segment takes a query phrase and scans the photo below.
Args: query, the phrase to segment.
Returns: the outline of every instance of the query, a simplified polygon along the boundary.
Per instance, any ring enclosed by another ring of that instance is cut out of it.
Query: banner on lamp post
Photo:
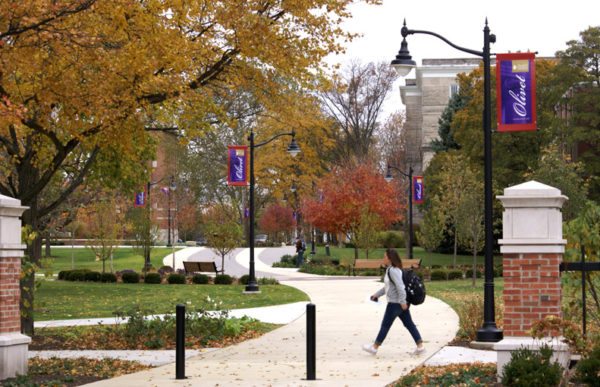
[[[147,196],[145,191],[140,191],[142,192],[136,192],[135,197],[134,207],[145,207],[146,203],[146,196]]]
[[[413,203],[420,204],[424,203],[424,196],[423,177],[421,176],[413,176]]]
[[[228,170],[227,174],[228,178],[228,185],[237,186],[246,186],[248,183],[248,146],[228,146]]]
[[[525,131],[533,131],[537,129],[536,106],[535,53],[515,53],[513,54],[496,54],[496,66],[497,118],[498,132]]]

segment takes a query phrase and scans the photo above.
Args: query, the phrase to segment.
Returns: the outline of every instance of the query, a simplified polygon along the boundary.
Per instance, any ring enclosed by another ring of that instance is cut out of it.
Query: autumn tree
[[[225,268],[224,264],[225,256],[227,255],[242,243],[243,237],[243,232],[236,216],[237,211],[230,207],[218,206],[212,206],[204,216],[204,226],[207,243],[211,248],[211,250],[220,256],[222,260],[221,265],[221,269],[224,273]]]
[[[382,112],[382,105],[391,90],[397,75],[387,62],[363,64],[355,60],[340,74],[335,78],[330,89],[320,94],[324,111],[335,121],[335,137],[337,141],[337,146],[335,150],[335,160],[344,160],[354,157],[360,160],[373,156],[374,134],[380,122],[380,116]]]
[[[287,241],[291,240],[291,233],[296,226],[296,220],[294,219],[293,210],[289,207],[285,207],[278,204],[271,204],[265,209],[260,218],[258,224],[261,230],[271,235],[274,241]]]
[[[147,130],[178,130],[188,137],[203,133],[212,123],[224,119],[217,95],[224,90],[248,89],[269,111],[283,101],[290,91],[316,87],[324,56],[342,50],[339,42],[352,37],[339,27],[350,14],[347,8],[351,1],[233,1],[196,0],[181,2],[116,0],[111,2],[14,0],[0,8],[0,106],[0,193],[17,198],[30,209],[23,214],[23,222],[37,232],[43,227],[40,220],[63,202],[79,186],[90,178],[125,191],[138,188],[150,171],[138,168],[152,158],[154,142]],[[28,246],[28,255],[36,264],[41,254],[40,238]],[[51,195],[46,188],[54,177],[64,182],[60,190]],[[33,320],[22,320],[24,332],[33,332]],[[33,275],[23,280],[26,287],[32,288]],[[307,135],[307,127],[297,127]]]
[[[472,254],[472,286],[475,286],[477,274],[477,253],[483,249],[485,241],[484,236],[484,210],[483,183],[481,179],[469,181],[469,186],[465,188],[464,193],[461,198],[457,213],[456,222],[456,232],[460,245],[470,250]]]
[[[387,184],[382,175],[376,171],[373,166],[366,164],[359,164],[342,167],[337,167],[323,177],[317,185],[317,196],[304,201],[302,211],[306,220],[311,224],[321,230],[331,233],[343,233],[351,241],[356,241],[357,236],[360,240],[361,228],[361,220],[366,220],[369,214],[377,215],[383,225],[387,226],[402,219],[404,199],[399,201],[400,196],[394,185]],[[358,258],[358,251],[355,247],[355,259]]]
[[[357,224],[354,228],[355,229],[354,242],[357,249],[364,249],[367,260],[369,257],[369,250],[378,246],[379,242],[379,232],[383,230],[385,226],[380,216],[376,213],[370,212],[366,206],[361,211]]]
[[[91,249],[98,260],[102,261],[102,273],[106,272],[106,262],[109,258],[111,262],[110,271],[113,272],[112,258],[114,250],[119,244],[119,235],[125,222],[125,214],[120,211],[117,213],[118,203],[117,197],[107,194],[102,197],[84,210],[87,212],[86,221],[87,232],[93,237],[87,241],[87,247]]]

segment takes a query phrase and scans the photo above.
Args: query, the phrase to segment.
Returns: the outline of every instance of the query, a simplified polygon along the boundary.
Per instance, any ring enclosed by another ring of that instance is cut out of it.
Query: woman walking
[[[385,339],[396,317],[400,319],[411,335],[417,346],[413,353],[420,354],[425,351],[422,338],[410,315],[409,306],[406,300],[406,292],[402,277],[402,264],[396,249],[387,249],[384,255],[384,263],[387,267],[384,279],[384,287],[371,296],[371,300],[376,301],[385,294],[388,302],[379,332],[374,343],[363,345],[363,350],[374,355]]]

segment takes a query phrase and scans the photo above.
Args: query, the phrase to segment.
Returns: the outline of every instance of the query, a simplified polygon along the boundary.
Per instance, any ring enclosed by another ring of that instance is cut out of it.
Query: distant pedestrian
[[[361,348],[365,351],[375,355],[386,337],[396,317],[400,319],[411,335],[417,346],[412,354],[420,354],[425,351],[422,338],[410,315],[409,306],[406,300],[406,292],[402,277],[402,265],[396,249],[387,249],[384,255],[384,263],[387,267],[384,279],[384,287],[371,296],[371,300],[376,301],[385,294],[388,302],[386,308],[379,332],[373,344],[366,344]]]
[[[297,267],[301,267],[304,262],[303,256],[305,249],[306,251],[306,246],[303,240],[299,237],[296,240],[296,245],[295,243],[296,251],[297,255],[296,264]]]

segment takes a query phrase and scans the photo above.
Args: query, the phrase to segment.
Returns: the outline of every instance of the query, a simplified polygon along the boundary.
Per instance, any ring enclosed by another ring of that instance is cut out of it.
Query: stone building
[[[446,107],[451,96],[458,92],[457,73],[467,73],[478,67],[481,62],[481,58],[469,58],[467,59],[423,59],[422,64],[415,69],[416,78],[406,79],[406,85],[400,87],[401,98],[406,107],[406,119],[405,128],[407,135],[407,159],[411,161],[416,175],[422,174],[429,164],[434,154],[431,148],[431,141],[438,137],[438,120]]]

